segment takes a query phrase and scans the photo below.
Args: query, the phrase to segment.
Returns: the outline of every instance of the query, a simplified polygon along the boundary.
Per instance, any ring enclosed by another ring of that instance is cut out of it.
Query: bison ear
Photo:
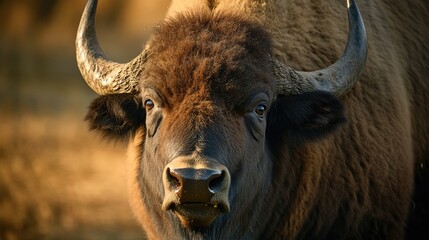
[[[145,123],[145,111],[142,105],[141,97],[131,94],[113,94],[99,97],[92,102],[87,113],[85,120],[88,121],[90,130],[93,130],[101,134],[105,139],[120,141],[126,141],[137,129]]]
[[[269,122],[267,131],[268,137],[281,138],[286,136],[289,143],[294,145],[299,144],[307,140],[312,140],[320,138],[336,130],[338,126],[345,122],[344,107],[338,98],[329,93],[321,91],[316,91],[292,96],[279,96],[277,100],[272,107],[268,118]]]

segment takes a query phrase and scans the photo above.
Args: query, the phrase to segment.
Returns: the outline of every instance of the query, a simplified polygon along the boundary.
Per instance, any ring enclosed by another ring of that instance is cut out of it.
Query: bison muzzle
[[[210,225],[216,217],[223,213],[229,212],[229,202],[228,197],[231,178],[228,169],[213,159],[204,158],[196,156],[194,157],[180,157],[170,162],[165,168],[163,174],[163,181],[165,194],[162,206],[163,211],[173,210],[184,227],[206,227]]]

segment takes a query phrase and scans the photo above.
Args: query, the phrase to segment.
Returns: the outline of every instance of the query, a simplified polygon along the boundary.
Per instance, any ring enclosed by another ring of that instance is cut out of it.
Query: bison
[[[344,7],[339,1],[261,0],[173,0],[165,20],[155,27],[151,38],[140,55],[128,63],[120,64],[107,59],[100,48],[95,33],[95,15],[97,0],[89,0],[81,20],[76,40],[77,62],[82,75],[90,87],[101,96],[92,103],[86,118],[91,129],[101,133],[105,138],[128,143],[133,170],[130,174],[130,197],[133,211],[150,239],[417,239],[425,232],[429,222],[428,172],[429,156],[429,66],[429,3],[424,0],[395,1],[387,0],[360,0],[363,18],[354,0],[347,0],[348,26],[345,20]]]

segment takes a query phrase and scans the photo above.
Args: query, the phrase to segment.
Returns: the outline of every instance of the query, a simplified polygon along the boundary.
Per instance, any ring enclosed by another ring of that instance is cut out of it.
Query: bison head
[[[90,0],[83,15],[76,42],[78,65],[85,80],[101,97],[94,101],[87,116],[91,128],[112,139],[129,140],[136,173],[132,175],[135,211],[145,226],[159,232],[171,229],[178,231],[185,229],[219,229],[231,219],[238,219],[245,226],[256,218],[257,213],[264,209],[264,197],[269,191],[276,162],[275,155],[277,149],[299,144],[304,140],[322,137],[336,129],[344,120],[342,103],[335,97],[346,92],[358,78],[366,58],[366,44],[365,31],[357,7],[350,8],[350,33],[346,50],[338,62],[327,68],[312,72],[301,72],[290,69],[272,57],[270,36],[258,22],[251,18],[227,13],[196,12],[184,13],[163,22],[157,27],[144,52],[128,64],[120,64],[106,60],[95,38],[94,19],[97,1]],[[175,226],[180,221],[182,228]]]

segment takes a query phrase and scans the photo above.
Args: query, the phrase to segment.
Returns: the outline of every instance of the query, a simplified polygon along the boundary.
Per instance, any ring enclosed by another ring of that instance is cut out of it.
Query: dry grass
[[[2,51],[5,58],[0,60],[6,68],[0,68],[0,240],[30,239],[143,239],[144,235],[134,218],[128,203],[127,182],[127,169],[128,165],[124,146],[116,146],[102,142],[99,138],[88,131],[84,118],[86,107],[95,96],[88,88],[76,70],[73,56],[52,54],[48,56],[23,48],[18,50]]]
[[[0,239],[138,239],[143,237],[142,231],[136,224],[128,204],[127,185],[127,164],[123,147],[100,143],[96,137],[88,133],[81,116],[65,114],[57,117],[25,114],[21,116],[7,115],[2,115],[0,130]]]
[[[124,146],[116,146],[102,142],[99,138],[88,131],[84,118],[86,107],[95,96],[80,77],[75,65],[73,56],[67,55],[44,54],[24,47],[0,52],[0,66],[7,66],[0,69],[0,240],[63,239],[143,239],[144,235],[134,218],[128,203],[127,182],[127,171],[128,165]]]

